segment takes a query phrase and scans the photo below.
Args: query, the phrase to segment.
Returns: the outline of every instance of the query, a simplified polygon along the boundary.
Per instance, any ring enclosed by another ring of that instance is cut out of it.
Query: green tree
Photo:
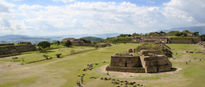
[[[53,43],[53,44],[60,45],[60,41],[56,41],[54,42]]]
[[[43,42],[39,42],[38,45],[40,47],[44,49],[47,48],[49,48],[51,44],[49,43],[51,42],[45,41],[41,41]]]
[[[64,43],[64,46],[69,47],[71,47],[72,43],[68,40]]]
[[[199,37],[202,39],[200,40],[205,41],[205,34],[204,34]]]
[[[79,39],[86,43],[91,43],[91,41],[90,40],[86,40],[86,39],[81,38]]]
[[[199,36],[199,32],[194,32],[193,35],[195,36]]]

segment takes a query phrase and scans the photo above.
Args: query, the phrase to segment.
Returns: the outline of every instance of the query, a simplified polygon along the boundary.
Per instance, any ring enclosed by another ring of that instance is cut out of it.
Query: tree
[[[86,43],[91,43],[91,41],[90,40],[86,40],[86,39],[81,38],[79,39]]]
[[[176,36],[182,36],[184,34],[181,32],[179,32],[174,35]]]
[[[60,45],[60,41],[56,41],[54,42],[53,43],[53,44]]]
[[[50,46],[50,42],[46,41],[41,41],[43,42],[39,42],[38,45],[40,47],[44,49],[45,48],[49,48]]]
[[[205,41],[205,34],[204,34],[199,37],[202,39],[200,40]]]
[[[71,47],[72,43],[68,40],[64,43],[64,46],[69,47]]]
[[[199,32],[194,32],[193,35],[195,36],[199,36]]]

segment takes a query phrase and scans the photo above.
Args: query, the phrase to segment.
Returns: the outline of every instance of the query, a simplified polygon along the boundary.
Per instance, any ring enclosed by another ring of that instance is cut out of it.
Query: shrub
[[[59,57],[63,54],[59,53],[61,54],[56,54],[56,57],[59,58],[61,58]]]
[[[64,46],[69,47],[71,47],[72,43],[68,40],[64,43]]]
[[[60,45],[60,41],[56,41],[54,42],[53,43],[53,44]]]
[[[46,59],[49,59],[48,55],[44,55],[42,56]]]
[[[39,47],[44,48],[49,48],[50,46],[50,42],[46,41],[41,41],[43,42],[39,42],[38,45]]]
[[[199,37],[202,39],[200,40],[205,41],[205,34],[204,34]]]

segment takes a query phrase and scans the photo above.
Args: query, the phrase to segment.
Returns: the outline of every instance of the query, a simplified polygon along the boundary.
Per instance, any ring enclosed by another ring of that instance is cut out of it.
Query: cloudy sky
[[[39,36],[43,36],[68,35],[91,34],[117,33],[135,33],[133,32],[141,33],[179,27],[196,26],[200,26],[205,25],[205,0],[0,0],[0,35],[13,34],[24,35]]]

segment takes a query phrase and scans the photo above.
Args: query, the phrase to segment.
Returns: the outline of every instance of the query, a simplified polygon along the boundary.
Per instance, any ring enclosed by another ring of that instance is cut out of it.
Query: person
[[[77,85],[80,87],[81,87],[81,85],[80,81],[77,81]]]
[[[83,77],[85,76],[81,76],[81,82],[83,85]]]

